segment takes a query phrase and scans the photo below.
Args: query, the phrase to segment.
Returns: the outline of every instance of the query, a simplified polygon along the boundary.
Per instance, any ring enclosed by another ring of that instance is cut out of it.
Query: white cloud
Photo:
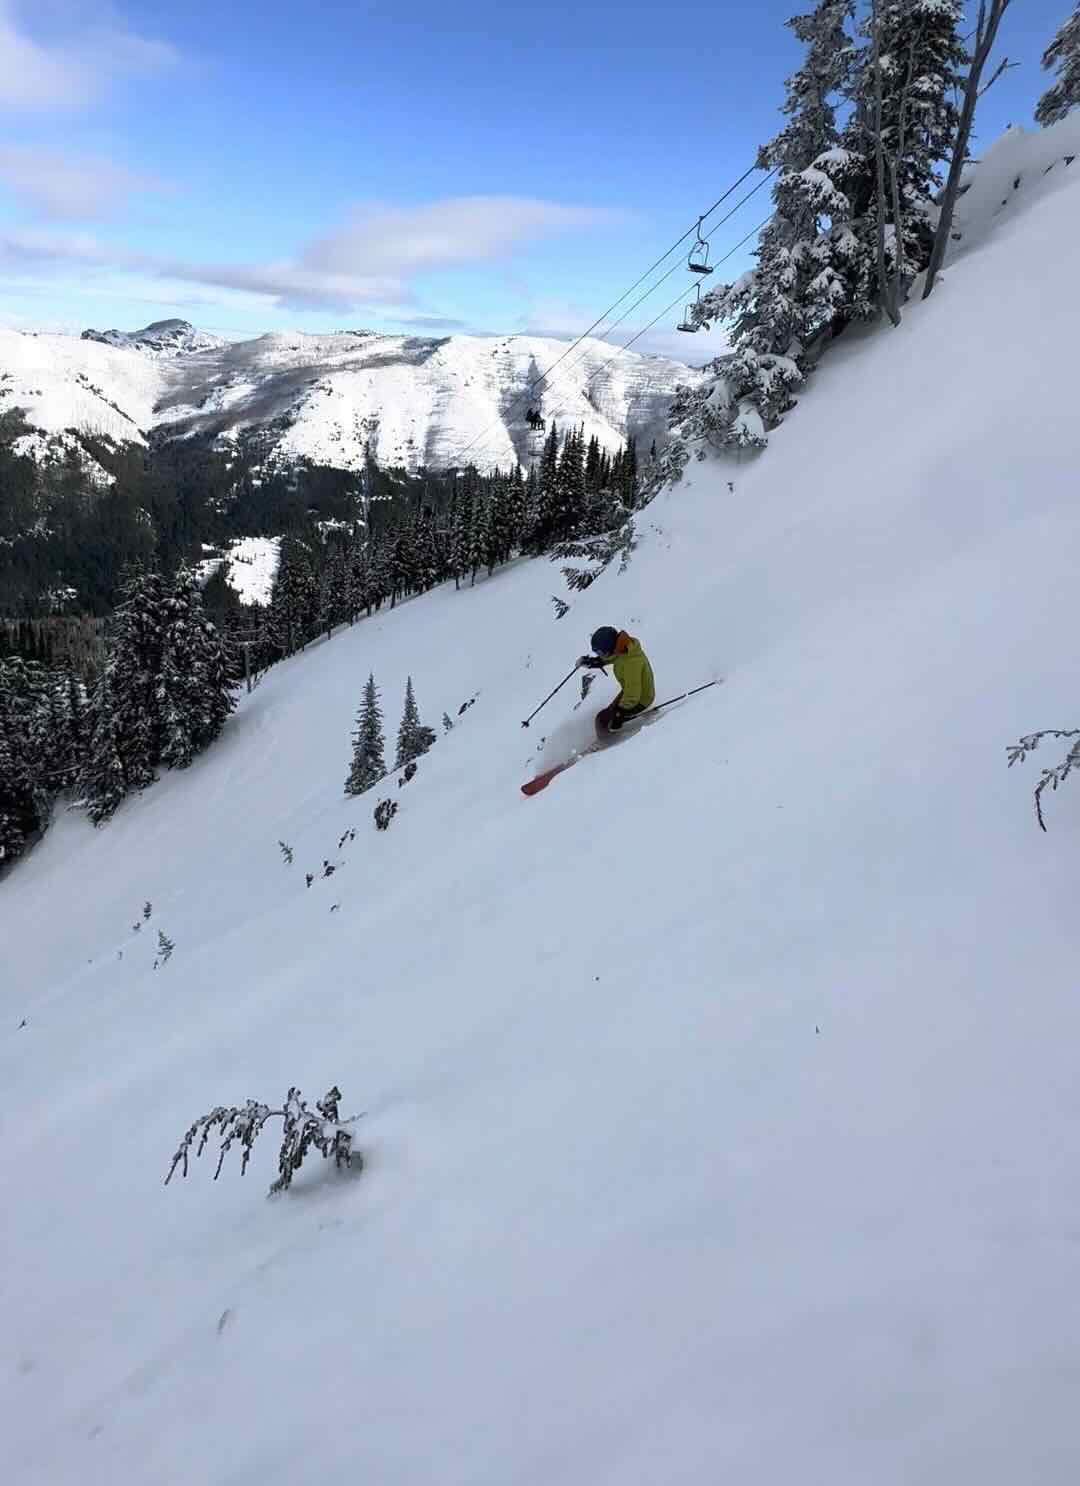
[[[336,274],[354,272],[405,275],[422,269],[492,259],[527,240],[611,224],[619,218],[614,212],[524,197],[502,196],[455,197],[407,209],[376,204],[358,208],[348,223],[311,241],[303,252],[303,263],[308,269]]]
[[[170,190],[169,183],[101,157],[72,157],[32,148],[0,145],[0,180],[43,217],[60,220],[86,220],[107,217],[126,204],[132,196]]]
[[[488,260],[533,237],[605,224],[613,219],[610,213],[520,198],[472,197],[446,200],[413,209],[367,208],[339,230],[322,235],[303,246],[294,258],[265,263],[199,263],[131,251],[87,232],[58,233],[28,226],[0,231],[0,258],[20,265],[79,262],[260,295],[282,307],[347,311],[356,306],[377,303],[403,307],[415,302],[409,279],[422,270]]]
[[[178,53],[168,43],[139,36],[106,13],[72,27],[62,39],[39,39],[30,33],[17,0],[0,0],[0,107],[19,110],[44,111],[84,106],[104,95],[114,83],[125,78],[155,76],[178,62]]]

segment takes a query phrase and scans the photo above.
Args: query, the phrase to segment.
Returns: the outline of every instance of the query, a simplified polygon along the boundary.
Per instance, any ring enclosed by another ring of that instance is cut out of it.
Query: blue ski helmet
[[[617,630],[609,626],[605,626],[598,629],[592,636],[590,644],[593,653],[599,656],[609,656],[615,653],[618,636]]]

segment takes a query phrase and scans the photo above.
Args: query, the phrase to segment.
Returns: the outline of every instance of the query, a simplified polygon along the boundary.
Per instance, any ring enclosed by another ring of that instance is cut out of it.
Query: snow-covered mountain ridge
[[[183,321],[167,321],[133,334],[85,332],[83,338],[0,330],[0,410],[21,406],[34,426],[50,434],[76,427],[120,441],[143,440],[155,429],[179,436],[198,433],[224,439],[261,431],[268,452],[348,469],[361,468],[368,447],[384,466],[445,468],[467,459],[484,469],[531,461],[543,440],[526,422],[530,408],[561,425],[584,425],[586,435],[614,451],[632,434],[645,442],[664,437],[666,410],[678,382],[694,382],[699,374],[676,361],[618,351],[603,341],[588,340],[572,352],[533,399],[522,398],[528,386],[567,351],[564,342],[532,336],[420,338],[361,331],[321,335],[275,332],[250,341],[230,342],[206,336]]]
[[[227,339],[197,329],[188,322],[180,319],[169,319],[153,323],[136,332],[122,332],[114,329],[103,332],[92,329],[83,330],[81,339],[93,341],[120,349],[133,349],[154,358],[174,358],[209,350],[220,350],[228,344]]]

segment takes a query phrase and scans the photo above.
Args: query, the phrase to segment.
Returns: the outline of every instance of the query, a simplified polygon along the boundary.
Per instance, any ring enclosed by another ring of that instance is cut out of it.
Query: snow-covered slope
[[[0,412],[22,407],[32,426],[52,435],[74,428],[121,442],[142,441],[154,420],[154,405],[161,392],[161,364],[136,352],[60,334],[26,333],[0,327]]]
[[[834,351],[760,462],[737,473],[704,465],[648,509],[629,571],[605,575],[553,623],[551,566],[524,563],[460,594],[443,590],[339,635],[269,674],[207,757],[127,805],[103,831],[67,816],[0,888],[5,1030],[1,1036],[5,1439],[10,1478],[26,1486],[138,1481],[141,1486],[265,1486],[337,1478],[398,1486],[693,1486],[726,1481],[864,1486],[1074,1486],[1080,1466],[1075,1407],[1080,1348],[1070,1313],[1080,1280],[1077,875],[1080,781],[1053,797],[1047,837],[1033,824],[1029,775],[1005,770],[1005,744],[1036,726],[1076,724],[1077,507],[1072,349],[1080,332],[1074,257],[1080,178],[1058,171],[958,265],[901,328]],[[269,1134],[242,1180],[233,1153],[216,1185],[210,1156],[165,1190],[160,1182],[186,1125],[217,1102],[280,1098],[293,1081],[314,1097],[336,1080],[360,1121],[361,1175],[305,1167],[287,1197],[265,1201],[276,1153]],[[517,788],[533,767],[586,734],[604,685],[575,713],[568,687],[526,734],[519,725],[601,622],[625,623],[647,643],[663,697],[720,673],[726,682],[525,801]],[[406,788],[343,799],[351,717],[372,668],[392,725],[410,672],[427,721],[479,694]],[[402,807],[385,836],[370,821],[383,793]],[[177,945],[168,965],[151,970],[159,928]]]
[[[584,425],[586,435],[615,450],[634,434],[645,444],[664,433],[666,410],[678,382],[693,382],[699,374],[674,361],[624,352],[592,339],[573,350],[535,399],[522,399],[530,384],[567,352],[563,342],[534,337],[421,339],[352,331],[332,335],[270,334],[249,342],[199,345],[201,334],[184,322],[163,322],[131,337],[109,332],[95,340],[0,330],[0,407],[25,406],[31,423],[49,432],[82,427],[120,439],[141,438],[155,426],[176,434],[197,432],[228,437],[243,431],[263,431],[268,449],[347,469],[361,468],[369,445],[383,465],[446,467],[467,458],[483,468],[531,462],[542,446],[543,435],[532,433],[525,418],[531,406],[563,425]]]

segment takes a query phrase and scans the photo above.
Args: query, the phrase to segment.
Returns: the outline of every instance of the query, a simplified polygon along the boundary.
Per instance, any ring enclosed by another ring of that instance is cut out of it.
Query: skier
[[[627,720],[644,712],[655,700],[655,688],[652,668],[638,640],[627,633],[605,625],[594,633],[590,641],[593,654],[580,657],[578,664],[583,667],[602,670],[610,664],[621,689],[615,701],[598,713],[595,722],[598,737],[602,739],[619,731]]]

